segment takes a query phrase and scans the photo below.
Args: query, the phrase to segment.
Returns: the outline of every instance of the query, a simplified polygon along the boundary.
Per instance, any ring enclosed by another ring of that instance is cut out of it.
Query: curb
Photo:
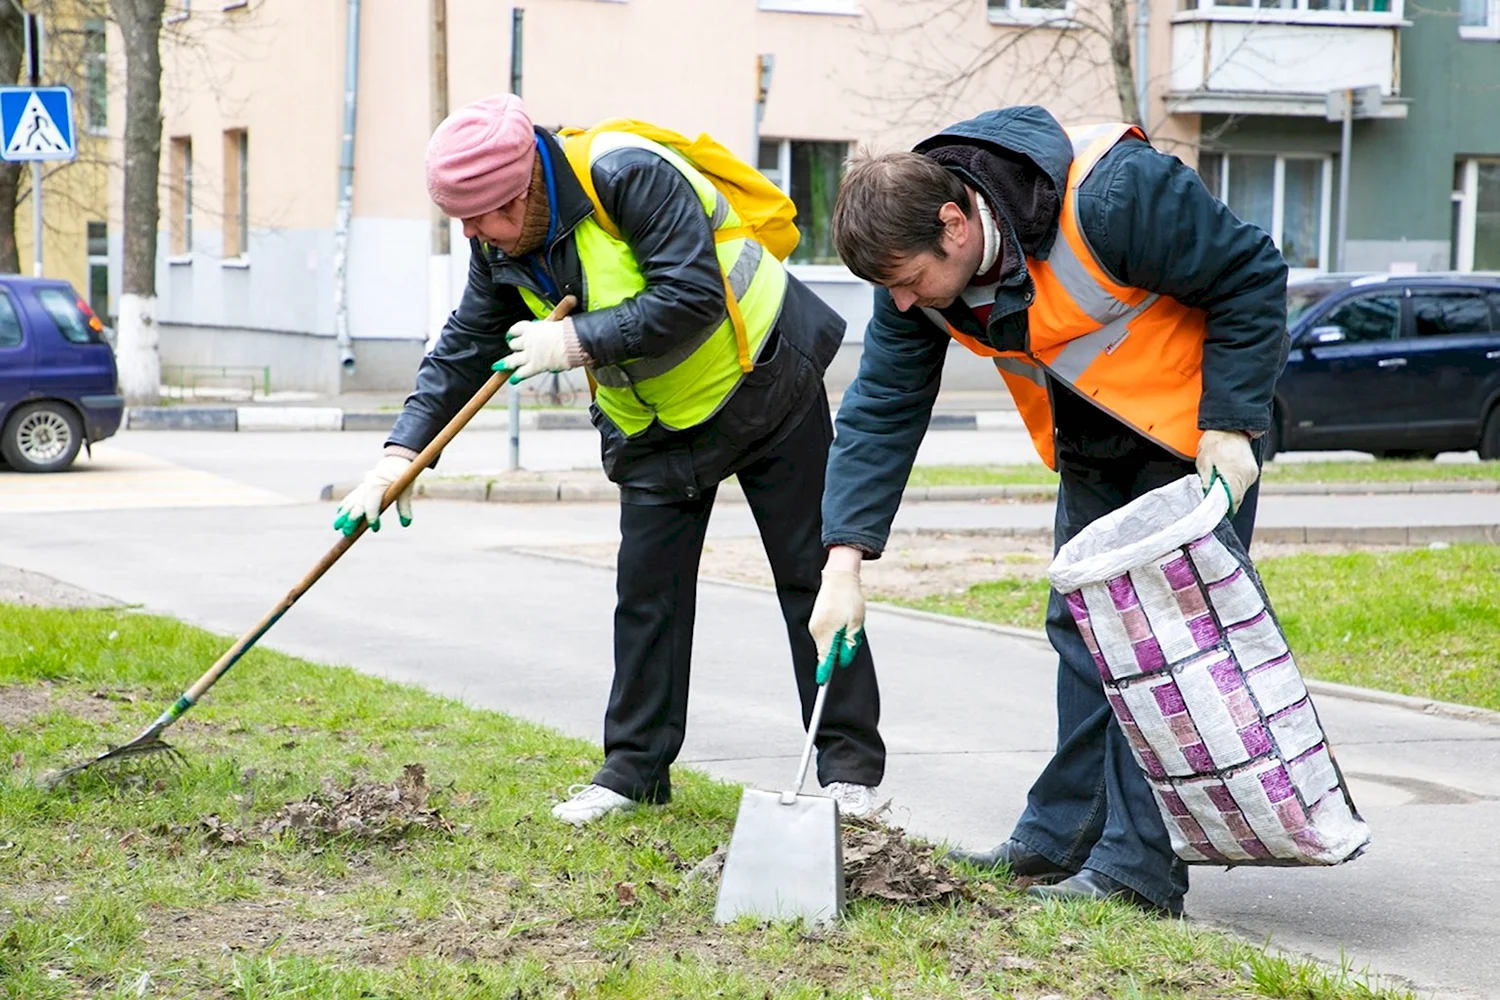
[[[1280,544],[1344,544],[1421,546],[1437,543],[1477,543],[1500,544],[1500,523],[1396,526],[1256,526],[1257,541]],[[449,480],[440,478],[429,481],[419,480],[414,488],[416,498],[495,503],[578,502],[615,502],[618,498],[618,488],[608,481],[541,481],[506,483],[482,478]],[[946,486],[912,487],[903,492],[903,502],[1046,502],[1055,498],[1056,486],[1037,485]],[[317,499],[327,501],[342,497],[359,484],[351,482],[324,485]],[[996,528],[994,532],[1022,537],[1052,537],[1050,528]],[[745,495],[736,482],[720,485],[718,498],[724,502],[743,503]],[[1405,493],[1410,491],[1399,489],[1386,492]],[[1373,484],[1404,486],[1408,484]]]
[[[215,407],[173,406],[169,407],[131,407],[126,411],[125,428],[132,430],[253,431],[390,431],[399,415],[396,411],[356,411],[330,407],[289,407],[269,406]],[[546,430],[591,429],[593,425],[586,410],[522,410],[520,426],[524,429]],[[476,414],[467,426],[482,429],[500,429],[509,427],[508,411],[502,409],[485,409]]]
[[[579,482],[559,481],[540,481],[505,483],[488,478],[419,480],[416,484],[414,496],[419,498],[497,503],[566,502],[612,502],[618,499],[618,488],[607,480]],[[1016,485],[1012,486],[941,486],[908,488],[903,495],[903,502],[945,502],[1005,500],[1026,501],[1050,501],[1056,496],[1056,487],[1044,485]],[[340,498],[359,484],[353,482],[326,484],[320,491],[318,499],[326,501]],[[737,483],[725,483],[719,485],[718,500],[728,502],[744,502],[744,493]],[[1052,529],[1048,527],[1043,533],[1050,539]]]
[[[329,407],[267,406],[159,406],[127,408],[125,426],[132,430],[285,431],[382,431],[391,429],[399,414],[395,411],[360,411]],[[1018,429],[1023,426],[1018,414],[1010,410],[963,412],[934,412],[929,423],[930,430],[985,430]],[[522,410],[520,427],[539,430],[588,429],[593,427],[588,410],[570,409],[542,410]],[[488,408],[475,415],[469,426],[492,429],[509,427],[508,412],[506,408]]]

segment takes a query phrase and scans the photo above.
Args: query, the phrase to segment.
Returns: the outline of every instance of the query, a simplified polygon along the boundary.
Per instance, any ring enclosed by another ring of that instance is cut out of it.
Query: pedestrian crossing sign
[[[72,93],[68,87],[0,87],[0,158],[9,161],[50,160],[72,160],[76,158],[76,138],[72,109]]]

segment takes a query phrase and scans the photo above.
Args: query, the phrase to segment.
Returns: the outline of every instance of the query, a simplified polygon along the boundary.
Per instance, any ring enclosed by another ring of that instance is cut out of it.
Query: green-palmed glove
[[[383,456],[365,476],[361,483],[346,495],[338,507],[334,527],[348,536],[355,532],[361,520],[368,519],[370,530],[379,531],[381,504],[387,490],[411,465],[412,460],[403,456],[388,454]],[[411,524],[411,489],[410,485],[395,502],[400,522],[403,527]]]
[[[1247,492],[1259,477],[1260,469],[1256,462],[1249,434],[1237,431],[1208,430],[1203,432],[1196,458],[1196,467],[1206,492],[1212,489],[1217,478],[1230,499],[1230,517],[1238,510]]]
[[[864,639],[865,604],[859,574],[850,570],[826,569],[822,571],[822,582],[809,623],[809,630],[816,644],[819,665],[816,680],[820,685],[828,681],[835,666],[846,667],[852,663]]]

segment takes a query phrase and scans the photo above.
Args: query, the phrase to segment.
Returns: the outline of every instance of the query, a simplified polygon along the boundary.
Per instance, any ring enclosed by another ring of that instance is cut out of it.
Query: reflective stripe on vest
[[[1051,407],[1047,392],[1047,374],[1144,435],[1186,459],[1194,456],[1201,433],[1197,427],[1205,312],[1185,306],[1171,298],[1117,283],[1097,264],[1078,223],[1076,191],[1105,153],[1125,138],[1147,139],[1138,126],[1107,124],[1067,129],[1075,153],[1059,215],[1058,234],[1047,261],[1027,258],[1036,293],[1027,315],[1026,352],[1003,354],[948,326],[949,333],[976,353],[991,357],[1009,388],[1041,458],[1055,469]]]
[[[590,372],[598,385],[596,404],[626,435],[636,436],[658,421],[669,430],[687,429],[712,417],[727,402],[744,377],[739,344],[726,307],[722,320],[659,356],[594,367]],[[780,313],[787,282],[783,264],[746,235],[733,207],[713,183],[673,150],[627,132],[601,132],[594,139],[589,150],[594,161],[609,151],[628,146],[646,149],[663,157],[691,183],[717,236],[716,252],[722,273],[737,302],[744,323],[749,357],[757,359]],[[610,308],[640,293],[648,285],[628,244],[609,235],[590,216],[572,232],[584,277],[586,308],[590,311]],[[534,315],[545,316],[551,305],[528,289],[519,290]]]

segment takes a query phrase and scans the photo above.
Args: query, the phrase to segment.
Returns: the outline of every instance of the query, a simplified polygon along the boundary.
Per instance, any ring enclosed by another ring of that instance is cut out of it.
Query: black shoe
[[[951,851],[946,856],[949,861],[966,862],[984,870],[993,870],[1003,865],[1008,867],[1012,876],[1044,883],[1056,882],[1069,878],[1073,873],[1062,868],[1044,856],[1032,850],[1014,839],[1010,839],[990,850],[981,852],[957,850]]]
[[[1039,899],[1118,899],[1158,916],[1177,917],[1182,915],[1182,904],[1180,898],[1170,908],[1159,905],[1132,889],[1095,870],[1086,868],[1080,872],[1054,885],[1038,885],[1027,889],[1027,895]]]

